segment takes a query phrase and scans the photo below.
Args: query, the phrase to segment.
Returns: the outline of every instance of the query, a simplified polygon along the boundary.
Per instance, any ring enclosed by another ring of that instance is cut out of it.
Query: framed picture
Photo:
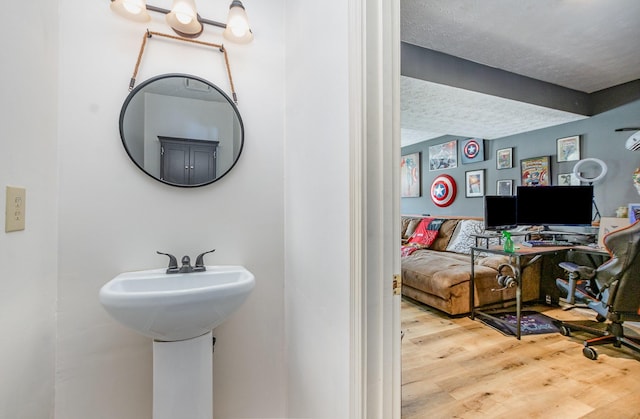
[[[521,170],[521,185],[526,186],[545,186],[550,185],[550,156],[542,156],[520,160]]]
[[[496,195],[507,196],[512,196],[513,194],[513,180],[509,179],[504,179],[502,180],[497,180],[496,189]]]
[[[628,206],[628,215],[630,223],[631,224],[635,223],[636,221],[640,220],[640,203],[629,203]]]
[[[576,174],[571,173],[567,173],[565,174],[558,174],[557,185],[560,186],[571,186],[575,185],[577,186],[581,185],[581,183],[577,176],[574,175]]]
[[[497,169],[505,169],[513,167],[513,148],[506,148],[502,149],[498,149],[496,153],[496,165]]]
[[[580,136],[573,136],[557,139],[557,161],[560,162],[571,161],[575,161],[580,160]]]
[[[480,197],[484,196],[484,169],[479,169],[481,170],[467,171],[465,173],[465,197]]]
[[[429,170],[431,171],[455,168],[457,167],[457,140],[453,140],[448,142],[432,146],[429,147]]]
[[[479,138],[473,138],[469,139],[460,141],[460,150],[461,160],[462,164],[474,163],[484,161],[484,140]]]
[[[421,197],[421,184],[420,161],[420,152],[414,153],[402,156],[401,161],[401,197]]]

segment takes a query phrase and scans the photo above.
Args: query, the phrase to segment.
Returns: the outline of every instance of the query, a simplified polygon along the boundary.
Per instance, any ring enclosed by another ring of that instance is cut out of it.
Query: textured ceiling
[[[640,74],[640,0],[401,0],[401,35],[402,41],[496,68],[588,93],[638,79]],[[403,145],[447,134],[475,137],[496,138],[578,119],[582,116],[520,103],[509,100],[403,77],[401,97],[402,133]]]
[[[401,102],[402,134],[403,146],[448,134],[453,135],[491,139],[498,138],[586,118],[584,116],[488,95],[407,77],[401,77]]]

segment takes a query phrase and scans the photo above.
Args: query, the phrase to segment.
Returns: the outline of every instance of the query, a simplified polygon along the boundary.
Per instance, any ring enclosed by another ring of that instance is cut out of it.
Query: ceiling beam
[[[590,94],[484,65],[432,50],[402,42],[401,49],[401,75],[481,93],[587,116],[603,112],[633,101],[640,99],[640,80],[634,81]]]

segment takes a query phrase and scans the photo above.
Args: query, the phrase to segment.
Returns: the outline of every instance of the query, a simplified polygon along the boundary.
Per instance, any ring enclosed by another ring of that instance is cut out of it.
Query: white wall
[[[332,418],[349,418],[350,293],[349,236],[349,108],[347,19],[349,2],[332,0],[323,2],[303,1],[287,1],[286,97],[285,198],[286,234],[286,324],[288,352],[289,417]]]
[[[13,17],[0,24],[0,96],[1,100],[0,125],[2,129],[2,150],[0,154],[0,211],[2,215],[0,233],[0,329],[2,333],[0,348],[0,418],[49,418],[53,404],[54,382],[55,317],[57,262],[56,140],[57,42],[57,20],[50,17],[57,14],[57,3],[46,0],[27,2],[9,2],[3,5],[3,15]],[[5,189],[7,185],[26,187],[26,230],[17,232],[4,233]],[[24,31],[25,21],[29,29]]]
[[[60,78],[59,129],[60,201],[58,352],[55,417],[67,419],[105,418],[134,419],[151,417],[151,341],[125,329],[107,316],[97,300],[98,289],[118,272],[163,266],[167,261],[154,251],[167,251],[180,256],[214,248],[218,251],[206,257],[209,264],[243,264],[256,275],[256,287],[246,303],[229,321],[214,331],[217,341],[214,358],[214,411],[216,417],[285,417],[286,401],[284,338],[284,211],[283,207],[284,87],[284,1],[245,1],[257,39],[249,46],[226,45],[246,131],[246,144],[239,162],[230,174],[212,185],[195,189],[172,188],[155,181],[138,170],[124,151],[118,135],[118,118],[145,29],[169,32],[159,14],[147,25],[128,21],[110,12],[108,0],[65,0],[60,2]],[[221,53],[216,50],[155,37],[148,42],[138,77],[138,82],[162,73],[179,72],[196,74],[230,91]],[[198,2],[199,12],[203,17],[224,20],[228,2]],[[207,27],[201,41],[222,42],[221,31]],[[170,9],[171,1],[157,0],[152,4]]]
[[[137,25],[110,13],[107,0],[59,0],[59,20],[54,2],[42,0],[18,6],[36,20],[22,42],[9,43],[22,20],[3,26],[2,62],[20,65],[3,65],[5,108],[2,121],[7,135],[7,153],[0,154],[0,185],[19,184],[28,188],[27,232],[2,235],[0,261],[5,266],[0,284],[0,322],[11,338],[0,347],[0,418],[137,418],[151,417],[151,342],[120,326],[103,311],[96,296],[100,287],[119,272],[160,266],[167,262],[155,250],[191,255],[214,246],[218,249],[207,263],[243,264],[256,274],[257,286],[246,304],[226,324],[213,331],[218,340],[214,357],[214,409],[216,417],[348,417],[349,408],[349,186],[347,5],[335,0],[330,5],[299,1],[286,1],[287,45],[285,61],[285,1],[257,2],[245,1],[257,38],[250,46],[227,45],[246,132],[246,144],[238,166],[220,182],[200,189],[172,188],[149,179],[129,161],[118,136],[118,117],[145,28],[167,31],[160,15],[147,25]],[[229,91],[225,71],[214,50],[156,38],[149,42],[138,76],[139,81],[161,73],[182,72],[197,74]],[[201,16],[224,19],[228,4],[200,4]],[[221,42],[220,32],[208,27],[202,41]],[[154,0],[155,5],[168,8],[171,0]],[[15,318],[25,318],[30,328],[15,323]]]

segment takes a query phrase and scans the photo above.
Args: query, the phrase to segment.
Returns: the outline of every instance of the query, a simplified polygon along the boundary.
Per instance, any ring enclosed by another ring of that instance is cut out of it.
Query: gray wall
[[[419,151],[421,155],[421,174],[422,190],[421,197],[401,199],[401,210],[403,214],[459,215],[474,216],[483,216],[483,198],[466,198],[464,193],[465,171],[485,169],[485,195],[496,195],[496,181],[502,179],[514,179],[514,188],[520,184],[520,159],[547,155],[551,157],[551,179],[554,186],[557,182],[557,175],[561,173],[571,173],[576,161],[557,163],[556,150],[556,139],[581,134],[581,158],[595,157],[604,161],[608,167],[608,172],[604,179],[594,185],[596,202],[602,216],[614,216],[617,207],[633,202],[640,202],[640,197],[633,186],[631,178],[633,172],[640,164],[640,152],[631,152],[625,149],[624,143],[633,132],[614,132],[618,127],[640,127],[640,100],[580,121],[573,122],[553,127],[493,140],[485,140],[485,161],[468,164],[461,164],[458,150],[458,168],[435,171],[428,171],[428,147],[455,139],[464,141],[467,137],[448,136],[407,146],[402,148],[403,155]],[[458,192],[455,200],[450,206],[441,208],[433,204],[430,197],[430,187],[434,179],[441,174],[448,174],[456,180]],[[513,168],[496,170],[496,150],[513,146]]]

